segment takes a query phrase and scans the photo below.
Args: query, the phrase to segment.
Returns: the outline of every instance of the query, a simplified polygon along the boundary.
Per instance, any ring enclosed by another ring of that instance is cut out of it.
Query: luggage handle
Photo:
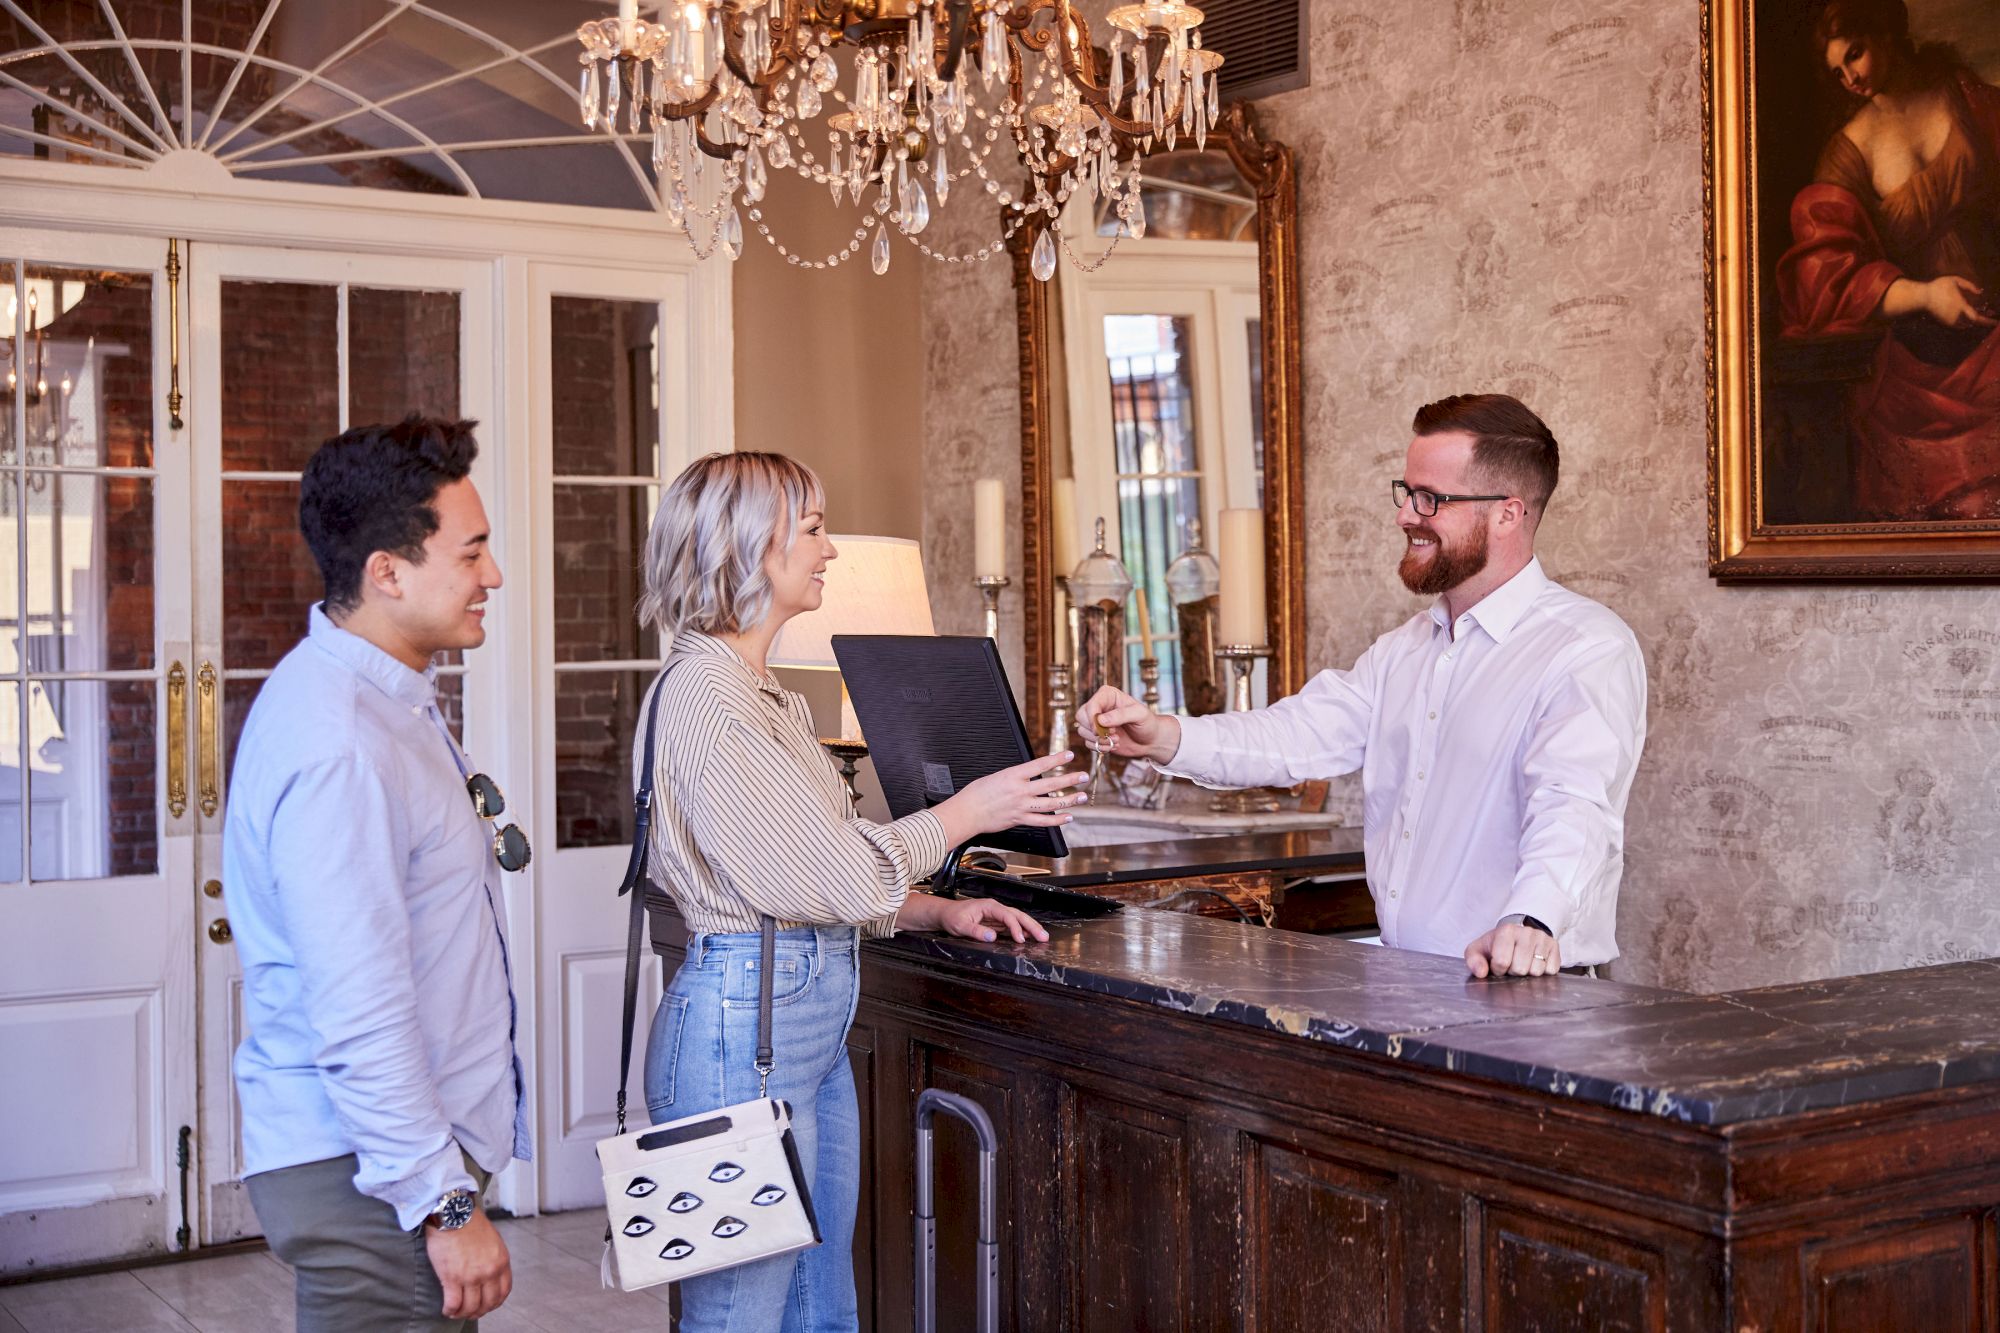
[[[998,1239],[995,1170],[999,1145],[997,1133],[987,1112],[975,1100],[931,1087],[920,1092],[916,1113],[917,1162],[916,1195],[916,1292],[915,1333],[936,1333],[936,1222],[933,1183],[933,1120],[939,1111],[958,1117],[972,1127],[979,1143],[979,1216],[976,1287],[978,1333],[996,1333],[998,1326]]]

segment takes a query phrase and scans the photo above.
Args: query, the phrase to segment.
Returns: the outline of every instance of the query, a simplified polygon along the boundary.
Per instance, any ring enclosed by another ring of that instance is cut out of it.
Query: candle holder
[[[1044,755],[1049,756],[1075,749],[1073,726],[1075,701],[1071,689],[1071,668],[1066,662],[1050,663],[1048,673],[1050,692],[1048,703],[1050,724]],[[1074,771],[1077,767],[1074,758],[1060,771]]]
[[[1139,659],[1138,667],[1142,688],[1141,700],[1151,708],[1157,709],[1160,698],[1159,684],[1160,674],[1160,660],[1156,657],[1147,656]]]
[[[999,621],[999,601],[1002,590],[1011,585],[1011,579],[1004,575],[977,575],[973,581],[984,601],[984,624],[985,636],[997,641]]]
[[[1228,711],[1246,712],[1252,709],[1252,676],[1257,659],[1273,656],[1268,646],[1220,645],[1214,655],[1225,665],[1230,677],[1227,693]],[[1221,813],[1241,814],[1274,812],[1280,808],[1277,799],[1264,789],[1247,788],[1220,793],[1210,804],[1211,810]]]
[[[868,748],[864,743],[824,738],[820,738],[820,743],[838,762],[840,774],[848,789],[851,800],[858,804],[858,761],[869,753]]]

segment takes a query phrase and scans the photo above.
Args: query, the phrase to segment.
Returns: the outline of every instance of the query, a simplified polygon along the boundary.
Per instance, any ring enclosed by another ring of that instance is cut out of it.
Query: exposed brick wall
[[[460,411],[460,315],[458,294],[446,291],[421,292],[356,287],[349,292],[349,422],[351,426],[398,420],[411,412],[456,419]]]
[[[285,283],[224,282],[221,293],[221,401],[223,466],[234,471],[295,471],[338,426],[337,292],[333,287]],[[271,668],[305,632],[307,607],[324,592],[316,566],[297,529],[297,482],[232,481],[224,483],[222,548],[224,660],[232,669]]]
[[[252,471],[298,471],[316,448],[339,429],[338,296],[334,287],[308,284],[225,282],[222,289],[223,441],[225,468]],[[297,482],[227,481],[223,496],[224,651],[228,665],[235,669],[272,667],[305,633],[308,607],[323,595],[323,581],[297,527]],[[460,411],[460,313],[457,293],[355,288],[349,289],[349,425],[398,420],[411,411],[454,418]],[[232,755],[255,694],[254,682],[236,682],[225,699],[225,753]],[[441,683],[440,702],[453,729],[462,732],[462,690],[452,681]]]
[[[551,308],[555,471],[558,475],[653,475],[657,417],[651,407],[651,349],[655,308],[649,304],[557,296]],[[647,488],[556,484],[554,488],[554,656],[559,663],[642,659],[657,655],[656,635],[641,633],[633,611],[640,591],[639,561],[649,514]],[[558,845],[585,846],[618,843],[630,838],[630,745],[648,672],[561,673],[555,701]]]

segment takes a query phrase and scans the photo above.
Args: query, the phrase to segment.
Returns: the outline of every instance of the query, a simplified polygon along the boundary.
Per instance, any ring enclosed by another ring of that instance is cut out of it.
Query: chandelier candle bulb
[[[1222,645],[1263,646],[1267,637],[1263,515],[1258,509],[1234,508],[1221,511],[1219,554],[1222,577],[1219,635]]]
[[[978,577],[996,577],[1005,575],[1005,496],[1003,482],[996,478],[982,478],[975,481],[974,498],[975,572]]]

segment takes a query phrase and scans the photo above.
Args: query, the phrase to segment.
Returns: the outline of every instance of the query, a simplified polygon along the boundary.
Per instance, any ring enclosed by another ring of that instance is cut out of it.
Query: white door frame
[[[13,1089],[0,1100],[27,1118],[0,1125],[11,1145],[0,1153],[0,1272],[89,1262],[125,1254],[170,1252],[182,1222],[176,1154],[178,1128],[195,1124],[193,885],[194,805],[175,818],[167,804],[168,714],[164,678],[171,663],[181,662],[191,674],[188,530],[187,434],[172,428],[165,407],[169,373],[165,240],[80,232],[21,231],[0,226],[0,255],[35,263],[146,272],[151,279],[153,340],[154,662],[163,682],[156,692],[156,816],[158,867],[152,876],[0,884],[5,926],[0,932],[0,1046]],[[106,1097],[128,1095],[134,1122],[120,1135]],[[83,1052],[84,1068],[50,1069],[45,1061],[67,1051]],[[13,393],[4,392],[4,411],[14,412]],[[36,1176],[36,1166],[67,1168]]]

